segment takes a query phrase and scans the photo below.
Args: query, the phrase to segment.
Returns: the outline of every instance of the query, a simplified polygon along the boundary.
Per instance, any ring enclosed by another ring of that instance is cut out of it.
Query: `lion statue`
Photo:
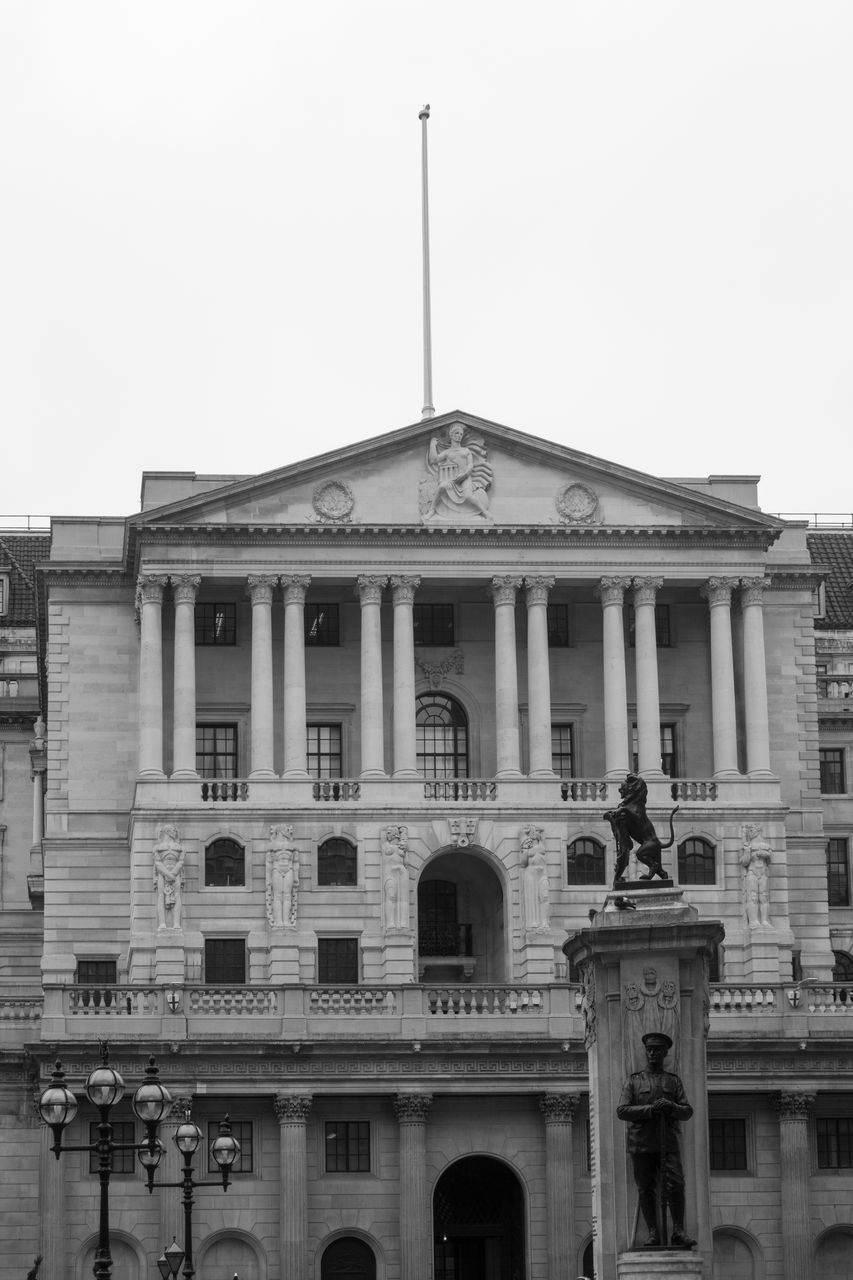
[[[604,817],[611,825],[617,849],[617,858],[614,879],[614,887],[626,879],[624,875],[633,845],[636,858],[649,869],[647,874],[640,876],[640,880],[651,880],[656,876],[662,879],[669,878],[661,863],[661,852],[671,847],[675,840],[673,820],[679,806],[674,807],[669,817],[670,839],[666,844],[662,843],[646,811],[648,788],[644,779],[630,772],[619,789],[622,798],[618,807],[605,812]]]

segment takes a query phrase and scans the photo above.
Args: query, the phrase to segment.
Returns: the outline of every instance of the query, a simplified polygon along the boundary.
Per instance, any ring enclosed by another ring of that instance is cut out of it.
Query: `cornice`
[[[88,565],[72,565],[52,566],[48,565],[42,566],[41,571],[51,586],[89,586],[114,588],[118,586],[125,586],[130,589],[135,589],[135,577],[129,573],[125,564],[111,566],[99,565],[95,567]]]
[[[825,574],[817,572],[812,569],[782,569],[771,571],[768,575],[771,588],[776,590],[793,589],[807,589],[816,591],[825,578]]]

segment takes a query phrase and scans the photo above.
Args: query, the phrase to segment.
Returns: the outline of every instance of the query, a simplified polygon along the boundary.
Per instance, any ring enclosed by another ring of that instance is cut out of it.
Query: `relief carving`
[[[623,1051],[625,1072],[630,1074],[644,1069],[646,1058],[643,1036],[651,1032],[664,1033],[672,1042],[669,1069],[677,1074],[680,1067],[680,1009],[676,983],[670,979],[660,980],[654,966],[645,966],[642,985],[632,982],[625,983],[623,1005]]]
[[[344,480],[332,479],[322,483],[315,488],[312,499],[314,518],[325,523],[345,523],[350,522],[355,503],[355,499],[351,488]]]
[[[550,926],[550,887],[543,839],[544,829],[533,825],[526,825],[522,830],[521,848],[523,891],[524,921],[526,930],[538,932],[547,931]]]
[[[451,654],[441,659],[430,661],[420,656],[416,650],[415,659],[416,665],[420,668],[429,683],[430,688],[435,689],[440,688],[446,676],[452,673],[464,674],[464,656],[461,650],[455,649]]]
[[[293,829],[291,825],[275,824],[270,826],[270,842],[265,861],[265,899],[268,922],[273,927],[293,926],[296,922],[298,902],[299,868],[298,850],[293,839]]]
[[[770,844],[758,825],[746,824],[742,827],[743,841],[740,863],[743,870],[743,895],[745,911],[750,929],[773,928],[770,916],[770,868],[772,856]]]
[[[419,493],[419,507],[423,522],[484,520],[491,522],[488,491],[492,483],[493,472],[488,460],[488,452],[482,438],[467,431],[460,423],[454,423],[444,433],[433,436],[430,441],[427,458],[429,477],[421,481]]]
[[[601,522],[598,515],[599,503],[598,495],[586,485],[576,482],[566,486],[557,493],[555,500],[556,508],[562,522],[569,524],[585,524]]]
[[[156,895],[158,930],[180,929],[181,923],[184,853],[177,827],[166,824],[158,829],[158,841],[153,850],[153,883]]]
[[[382,843],[383,923],[386,930],[406,930],[409,926],[409,874],[406,862],[406,855],[408,851],[408,828],[401,825],[390,825],[383,829]]]

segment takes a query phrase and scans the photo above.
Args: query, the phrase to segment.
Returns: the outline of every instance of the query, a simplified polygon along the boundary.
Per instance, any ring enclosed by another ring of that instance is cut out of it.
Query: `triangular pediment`
[[[660,479],[460,411],[456,411],[263,474],[211,485],[211,477],[184,477],[187,495],[134,516],[133,524],[145,526],[277,526],[316,525],[498,527],[562,526],[566,527],[782,529],[782,521],[673,481]]]

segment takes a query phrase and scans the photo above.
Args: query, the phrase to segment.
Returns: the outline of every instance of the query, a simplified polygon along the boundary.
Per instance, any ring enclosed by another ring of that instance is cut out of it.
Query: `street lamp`
[[[43,1122],[51,1128],[54,1138],[51,1149],[58,1160],[64,1151],[97,1153],[100,1185],[99,1233],[93,1270],[96,1280],[110,1280],[112,1269],[109,1235],[109,1188],[113,1152],[117,1150],[135,1150],[147,1170],[150,1190],[154,1171],[162,1155],[162,1144],[157,1136],[157,1127],[171,1100],[169,1092],[160,1082],[154,1058],[150,1058],[145,1081],[137,1090],[132,1101],[135,1113],[145,1126],[146,1136],[142,1143],[113,1142],[113,1127],[109,1119],[110,1111],[124,1096],[125,1085],[120,1073],[109,1065],[109,1049],[106,1041],[99,1041],[102,1061],[88,1076],[85,1086],[86,1095],[99,1114],[97,1142],[72,1146],[62,1146],[62,1132],[75,1117],[78,1109],[77,1099],[65,1082],[61,1064],[58,1060],[50,1082],[39,1098],[38,1108]]]
[[[158,1261],[158,1267],[165,1280],[170,1276],[176,1276],[182,1260],[184,1280],[190,1280],[195,1275],[192,1246],[192,1221],[193,1195],[194,1189],[219,1186],[218,1182],[196,1181],[193,1177],[193,1158],[202,1140],[201,1128],[190,1119],[190,1112],[187,1106],[183,1122],[176,1129],[174,1140],[183,1157],[182,1181],[158,1183],[159,1187],[182,1188],[183,1198],[185,1236],[183,1253],[174,1240]],[[219,1123],[217,1137],[211,1145],[211,1152],[220,1170],[222,1191],[227,1191],[230,1181],[230,1170],[240,1153],[240,1144],[233,1136],[227,1114]],[[154,1191],[153,1168],[149,1173],[149,1191]]]

